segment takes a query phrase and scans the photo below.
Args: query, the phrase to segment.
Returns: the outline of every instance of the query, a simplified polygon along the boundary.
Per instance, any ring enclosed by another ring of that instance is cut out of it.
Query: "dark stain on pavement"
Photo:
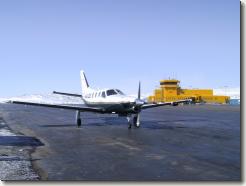
[[[0,145],[3,146],[43,146],[44,144],[38,139],[34,137],[22,136],[0,136]]]

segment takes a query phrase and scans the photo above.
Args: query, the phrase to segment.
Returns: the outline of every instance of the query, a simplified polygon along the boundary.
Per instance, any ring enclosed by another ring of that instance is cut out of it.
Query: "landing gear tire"
[[[131,129],[131,124],[132,126],[131,121],[131,116],[129,114],[127,117],[128,127],[128,129]]]
[[[81,127],[81,119],[79,119],[81,118],[77,119],[77,126],[80,127]]]
[[[136,125],[137,121],[137,116],[134,116],[133,119],[133,123],[135,127],[137,127],[137,123]]]

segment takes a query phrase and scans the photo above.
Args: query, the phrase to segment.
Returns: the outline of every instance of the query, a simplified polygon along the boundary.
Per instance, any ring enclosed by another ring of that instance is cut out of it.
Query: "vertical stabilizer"
[[[89,85],[87,79],[83,70],[81,70],[80,73],[81,80],[82,94],[83,96],[87,91],[88,93],[89,88],[90,90]]]

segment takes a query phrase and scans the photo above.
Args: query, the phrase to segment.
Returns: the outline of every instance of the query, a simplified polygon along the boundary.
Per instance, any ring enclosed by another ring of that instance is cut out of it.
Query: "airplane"
[[[46,107],[74,110],[76,111],[76,123],[79,128],[82,123],[80,115],[81,112],[91,112],[105,114],[116,114],[120,117],[127,117],[128,127],[130,130],[133,124],[136,128],[140,127],[140,112],[143,110],[156,107],[163,106],[171,105],[172,106],[176,106],[180,103],[187,103],[191,101],[190,99],[175,101],[174,102],[148,103],[141,99],[141,84],[139,81],[138,94],[137,98],[125,94],[120,90],[115,88],[109,89],[105,89],[95,90],[90,87],[84,72],[81,69],[80,74],[81,82],[82,94],[76,94],[68,93],[53,91],[54,94],[58,94],[68,96],[78,97],[82,99],[85,105],[86,106],[76,106],[64,105],[52,104],[38,103],[18,101],[9,101],[9,103],[18,104]]]

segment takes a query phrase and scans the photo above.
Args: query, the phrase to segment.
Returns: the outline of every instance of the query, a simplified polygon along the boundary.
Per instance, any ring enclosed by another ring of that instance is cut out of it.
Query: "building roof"
[[[179,83],[181,81],[174,79],[170,80],[160,80],[160,83]]]

